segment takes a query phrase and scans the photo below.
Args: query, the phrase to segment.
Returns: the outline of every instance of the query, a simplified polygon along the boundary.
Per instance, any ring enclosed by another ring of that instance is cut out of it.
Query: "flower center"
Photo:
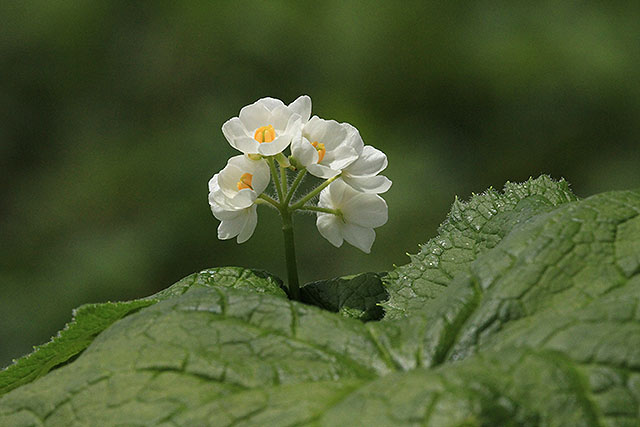
[[[318,143],[318,141],[316,141],[311,143],[313,147],[315,147],[318,153],[319,158],[318,159],[318,163],[320,163],[323,159],[326,153],[325,145],[322,143]]]
[[[257,129],[254,135],[254,139],[260,143],[265,143],[272,142],[276,138],[276,134],[275,130],[272,125],[267,125],[269,126],[264,126]]]
[[[244,173],[240,178],[240,179],[237,184],[237,189],[240,190],[248,188],[252,190],[253,190],[252,185],[252,174],[248,173]]]

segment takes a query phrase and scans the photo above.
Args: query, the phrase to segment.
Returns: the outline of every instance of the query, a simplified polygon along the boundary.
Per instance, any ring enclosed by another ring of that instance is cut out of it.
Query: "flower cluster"
[[[241,109],[239,115],[224,123],[221,130],[230,145],[242,153],[229,159],[226,166],[209,181],[209,202],[214,216],[221,222],[218,228],[218,236],[221,240],[236,237],[239,244],[251,238],[257,223],[257,204],[267,204],[279,210],[285,223],[291,223],[290,215],[297,210],[316,212],[316,224],[321,235],[338,248],[345,241],[369,254],[375,238],[375,228],[387,223],[388,205],[379,195],[390,189],[391,181],[380,173],[387,167],[387,158],[383,152],[364,143],[357,129],[352,125],[311,116],[311,99],[307,96],[301,96],[288,105],[275,98],[263,98]],[[306,172],[325,181],[309,193],[293,201],[296,191]],[[276,195],[272,196],[264,193],[273,179]],[[297,172],[295,179],[289,184],[287,171]],[[319,193],[319,202],[315,205],[310,203]],[[288,158],[283,152],[290,147],[291,154]]]

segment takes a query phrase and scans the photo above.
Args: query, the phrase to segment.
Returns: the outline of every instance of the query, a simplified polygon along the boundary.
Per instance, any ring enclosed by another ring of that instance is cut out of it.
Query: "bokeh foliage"
[[[566,178],[580,197],[606,190],[634,188],[640,184],[640,3],[515,2],[331,1],[315,2],[195,1],[154,3],[28,0],[0,3],[0,314],[0,366],[46,340],[69,319],[71,309],[84,303],[141,297],[205,267],[236,265],[265,269],[284,277],[279,220],[273,212],[261,209],[258,230],[244,245],[216,240],[216,222],[207,208],[205,183],[234,153],[221,135],[220,126],[244,105],[266,95],[289,101],[306,92],[314,99],[314,114],[352,123],[360,129],[365,141],[388,153],[390,164],[386,174],[395,184],[385,197],[390,207],[390,222],[380,229],[371,256],[350,247],[335,249],[314,230],[313,217],[300,217],[296,223],[302,282],[366,271],[383,271],[408,260],[404,254],[432,236],[456,194],[465,199],[473,192],[544,173]]]

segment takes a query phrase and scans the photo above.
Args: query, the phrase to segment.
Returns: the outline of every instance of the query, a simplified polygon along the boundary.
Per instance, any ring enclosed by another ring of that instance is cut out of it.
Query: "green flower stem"
[[[341,217],[342,213],[338,210],[313,206],[304,206],[300,208],[300,210],[313,211],[318,212],[322,212],[336,215]]]
[[[306,174],[307,170],[305,169],[301,169],[295,179],[291,186],[291,187],[286,197],[284,204],[288,206],[289,203],[295,192],[302,181],[302,180]]]
[[[287,194],[287,189],[288,183],[287,179],[286,168],[279,164],[280,176],[280,183],[281,181],[283,195]],[[284,204],[287,204],[286,200]]]
[[[276,169],[274,156],[266,157],[278,196],[278,201],[265,194],[259,196],[260,202],[268,203],[279,210],[283,223],[282,229],[283,231],[289,295],[290,299],[295,300],[300,300],[300,290],[297,267],[293,229],[293,221],[292,214],[298,209],[311,211],[331,213],[337,215],[341,215],[340,211],[313,206],[305,206],[305,203],[309,201],[340,176],[339,174],[327,180],[293,205],[289,206],[290,201],[303,179],[306,173],[306,169],[301,169],[295,179],[290,188],[288,189],[286,168],[279,164],[280,174]]]
[[[293,211],[302,208],[306,202],[310,200],[321,192],[325,188],[331,183],[340,177],[340,174],[339,174],[327,180],[316,188],[303,198],[294,204],[289,208]]]
[[[281,209],[281,214],[283,222],[283,227],[282,227],[284,238],[285,254],[287,270],[289,297],[293,300],[300,301],[300,294],[298,277],[293,230],[292,211],[283,206],[284,209]]]
[[[280,211],[281,209],[281,207],[279,203],[274,199],[263,193],[257,198],[264,200],[265,202],[270,204]]]
[[[279,177],[278,173],[276,169],[274,160],[273,156],[266,157],[267,160],[269,165],[273,181],[276,188],[277,193],[279,201],[283,201],[284,196]]]

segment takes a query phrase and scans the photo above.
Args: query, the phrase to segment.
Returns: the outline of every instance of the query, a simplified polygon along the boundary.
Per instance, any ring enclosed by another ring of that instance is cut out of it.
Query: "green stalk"
[[[293,300],[300,300],[299,282],[297,268],[293,229],[292,210],[288,207],[288,203],[285,200],[282,184],[286,185],[286,169],[280,165],[280,174],[278,174],[273,157],[268,157],[267,159],[279,200],[276,200],[264,193],[259,196],[259,200],[274,206],[280,213],[283,223],[282,227],[284,239],[285,258],[286,262],[289,296]]]
[[[322,212],[336,215],[337,216],[342,216],[342,213],[338,210],[313,206],[304,206],[298,209],[301,209],[299,210],[313,211],[318,212]]]
[[[327,180],[293,205],[289,206],[290,201],[298,187],[301,183],[306,173],[306,169],[301,169],[289,189],[287,183],[286,168],[280,165],[280,174],[276,169],[274,157],[270,155],[267,159],[272,177],[278,196],[278,201],[262,193],[259,198],[266,203],[268,203],[278,209],[282,218],[283,224],[282,228],[283,232],[289,296],[293,300],[300,300],[300,290],[297,267],[293,229],[293,222],[292,215],[294,211],[298,209],[342,215],[339,211],[313,206],[305,206],[305,203],[317,195],[332,182],[336,180],[341,175],[337,175]]]
[[[305,203],[310,200],[321,192],[325,188],[331,183],[340,177],[340,174],[339,174],[327,180],[316,188],[303,198],[294,204],[290,208],[291,210],[295,210],[299,209],[304,206]]]
[[[290,201],[305,175],[307,171],[306,169],[301,169],[295,179],[286,197],[284,204],[288,205]]]
[[[294,239],[293,230],[292,212],[287,209],[284,205],[281,213],[283,224],[282,230],[283,230],[288,283],[289,297],[293,300],[300,301],[300,294],[296,260]]]
[[[272,156],[268,156],[267,159],[276,190],[278,196],[278,200],[282,203],[284,197],[282,189],[277,170],[276,169],[274,160]]]
[[[257,197],[262,200],[263,200],[267,203],[271,204],[272,205],[277,209],[280,210],[281,208],[280,204],[274,199],[263,193],[259,196]],[[258,200],[255,201],[258,202]]]
[[[283,195],[287,194],[287,187],[288,185],[286,172],[286,168],[279,164],[280,176],[280,183],[281,181]],[[286,200],[285,202],[285,206],[287,204]]]

